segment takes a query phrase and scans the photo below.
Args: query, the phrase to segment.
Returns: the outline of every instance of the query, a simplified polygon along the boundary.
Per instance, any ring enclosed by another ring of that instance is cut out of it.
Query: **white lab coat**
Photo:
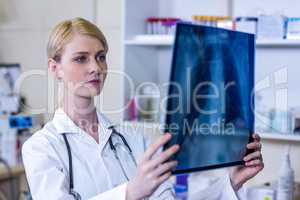
[[[111,124],[107,118],[102,114],[97,111],[98,119],[100,123],[98,127],[99,135],[99,145],[95,140],[79,127],[75,125],[62,109],[57,109],[52,121],[48,122],[42,129],[38,131],[29,139],[24,144],[22,150],[23,160],[27,178],[33,198],[35,200],[74,200],[73,196],[69,195],[69,186],[68,159],[66,147],[61,133],[67,133],[68,140],[70,144],[73,160],[74,186],[75,191],[79,193],[83,200],[125,200],[127,182],[119,164],[114,157],[112,152],[109,147],[108,142],[111,132],[108,128]],[[204,192],[194,193],[190,199],[197,200],[203,199],[210,200],[234,200],[239,199],[232,188],[228,176],[221,178]],[[138,162],[148,145],[143,134],[131,133],[124,131],[123,134],[133,151],[135,157]],[[171,200],[175,199],[171,183],[166,180],[155,192],[150,198],[152,200]],[[136,170],[135,166],[129,155],[121,154],[120,156],[128,177],[133,177]]]

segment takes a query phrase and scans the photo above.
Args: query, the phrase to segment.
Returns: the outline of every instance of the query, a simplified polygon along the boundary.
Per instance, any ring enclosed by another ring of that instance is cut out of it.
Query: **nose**
[[[106,68],[104,63],[99,63],[95,60],[92,60],[94,61],[90,63],[90,66],[89,73],[92,74],[94,73],[98,75],[102,73],[104,73]]]

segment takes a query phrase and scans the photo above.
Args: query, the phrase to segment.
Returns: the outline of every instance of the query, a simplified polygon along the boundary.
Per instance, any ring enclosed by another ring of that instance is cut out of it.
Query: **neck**
[[[93,97],[84,97],[73,95],[68,95],[68,97],[63,99],[62,108],[66,113],[72,120],[78,126],[85,129],[84,126],[93,124],[96,125],[98,124],[96,109],[95,104],[94,106],[94,101]]]

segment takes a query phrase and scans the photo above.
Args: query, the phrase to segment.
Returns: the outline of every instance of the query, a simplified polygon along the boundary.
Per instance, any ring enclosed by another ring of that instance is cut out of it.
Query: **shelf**
[[[278,39],[276,40],[257,40],[256,45],[259,47],[300,47],[300,40],[296,40]]]
[[[144,46],[170,46],[172,45],[174,40],[174,36],[168,35],[139,35],[135,37],[133,38],[135,39],[127,40],[125,41],[125,45]],[[277,39],[271,40],[265,39],[263,40],[257,40],[256,44],[258,48],[259,47],[299,47],[300,49],[300,40],[291,40]]]
[[[285,134],[271,133],[259,133],[259,135],[260,135],[262,139],[272,140],[283,141],[289,141],[300,142],[300,135]]]
[[[134,39],[128,40],[125,41],[125,44],[127,45],[131,45],[148,46],[170,46],[173,44],[174,40],[174,36],[168,35],[137,35],[139,36],[135,36]]]

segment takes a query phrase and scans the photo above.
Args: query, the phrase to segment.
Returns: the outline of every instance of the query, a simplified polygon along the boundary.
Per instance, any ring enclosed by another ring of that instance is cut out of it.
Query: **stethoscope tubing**
[[[127,181],[129,181],[129,178],[121,162],[116,149],[112,141],[112,137],[111,136],[114,134],[120,137],[123,143],[126,147],[127,148],[131,158],[137,168],[137,162],[133,154],[132,150],[129,145],[124,136],[117,131],[116,130],[114,126],[111,126],[107,128],[112,130],[112,133],[110,137],[108,141],[110,146],[110,148],[113,152],[115,157],[118,162],[121,169]],[[68,141],[66,133],[61,134],[63,135],[64,141],[66,145],[68,155],[69,173],[69,194],[73,196],[75,200],[81,200],[81,197],[79,193],[74,190],[74,186],[73,169],[73,165],[71,149],[70,145]]]

